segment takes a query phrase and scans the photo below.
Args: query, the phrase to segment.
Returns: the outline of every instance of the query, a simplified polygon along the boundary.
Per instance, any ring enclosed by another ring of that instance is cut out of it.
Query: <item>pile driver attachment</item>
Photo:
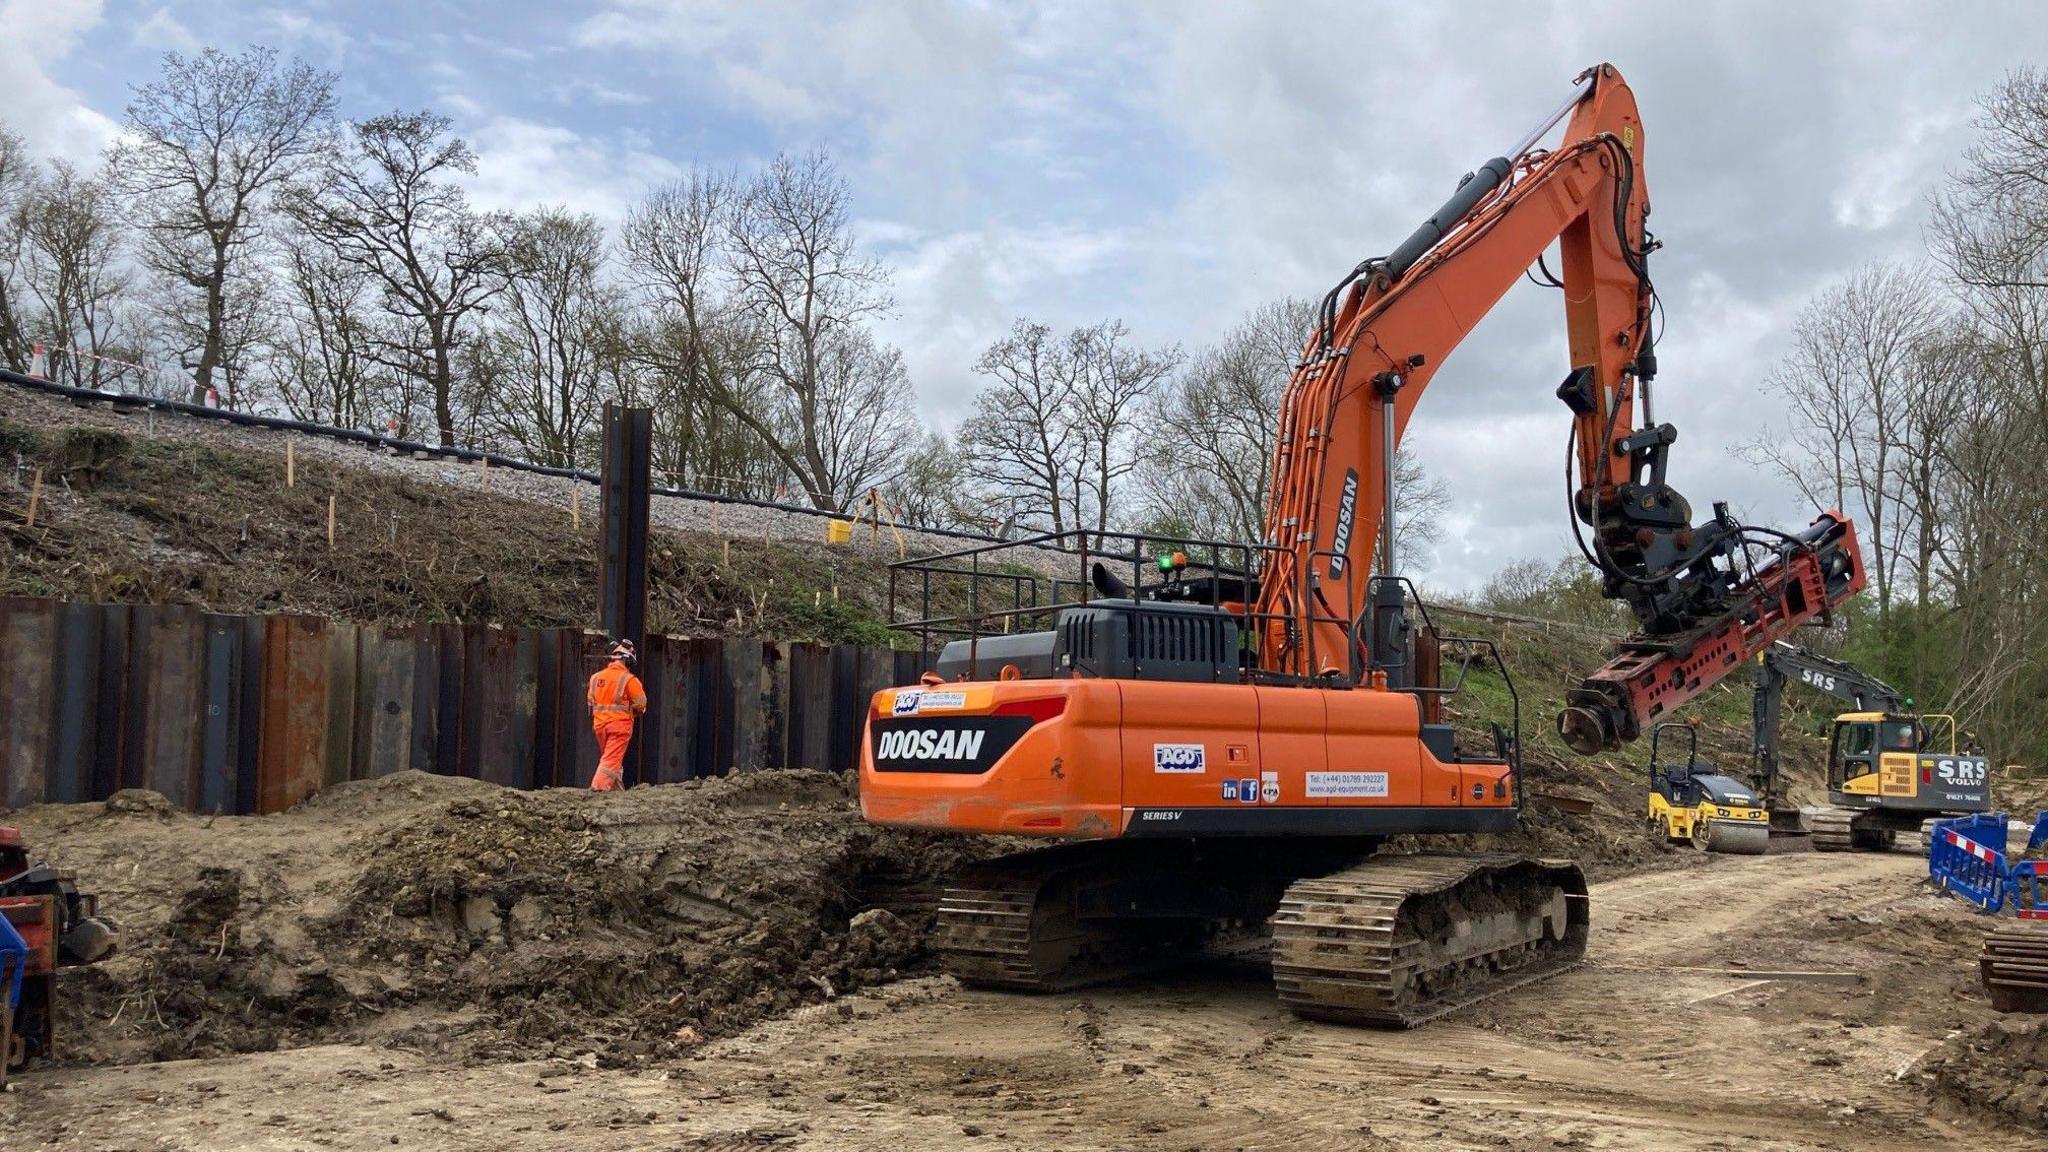
[[[1717,516],[1719,545],[1698,562],[1717,575],[1712,580],[1694,576],[1684,610],[1671,617],[1690,626],[1666,636],[1648,635],[1625,641],[1616,655],[1567,695],[1567,707],[1558,718],[1558,732],[1573,750],[1589,755],[1638,738],[1644,725],[1667,715],[1802,626],[1827,622],[1833,609],[1865,587],[1865,578],[1853,526],[1839,513],[1823,513],[1803,533],[1783,536],[1761,563],[1750,563],[1743,529]]]

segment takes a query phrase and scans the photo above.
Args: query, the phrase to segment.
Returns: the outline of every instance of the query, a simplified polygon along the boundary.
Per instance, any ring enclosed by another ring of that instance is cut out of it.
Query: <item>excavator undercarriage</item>
[[[1575,863],[1501,855],[1371,855],[1372,843],[1100,841],[1011,854],[969,870],[943,892],[936,943],[948,973],[971,986],[1043,993],[1078,988],[1178,965],[1215,950],[1240,951],[1270,939],[1271,964],[1281,1003],[1303,1017],[1391,1028],[1407,1028],[1569,967],[1583,958],[1589,922],[1585,876]]]

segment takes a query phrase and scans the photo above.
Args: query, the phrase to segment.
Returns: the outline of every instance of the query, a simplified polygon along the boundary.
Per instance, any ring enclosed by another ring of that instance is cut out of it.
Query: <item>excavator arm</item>
[[[1864,584],[1852,526],[1840,514],[1828,513],[1799,535],[1738,525],[1722,507],[1695,525],[1690,504],[1665,478],[1675,428],[1652,421],[1656,300],[1649,272],[1648,198],[1642,163],[1645,139],[1633,94],[1612,65],[1581,73],[1572,96],[1515,147],[1469,174],[1446,204],[1390,255],[1361,262],[1325,297],[1320,325],[1284,393],[1267,525],[1269,558],[1259,586],[1262,668],[1297,676],[1322,677],[1369,665],[1374,682],[1399,689],[1416,684],[1402,582],[1393,555],[1393,460],[1409,419],[1433,376],[1468,332],[1556,242],[1571,365],[1556,393],[1573,414],[1566,464],[1572,522],[1582,550],[1601,573],[1605,594],[1629,604],[1643,633],[1571,693],[1558,728],[1583,753],[1616,746],[1732,671],[1767,644],[1827,612]],[[1536,147],[1561,119],[1567,124],[1556,148]]]
[[[1793,679],[1814,690],[1835,697],[1856,712],[1902,713],[1910,707],[1911,700],[1891,685],[1850,664],[1824,656],[1798,645],[1777,641],[1758,654],[1752,707],[1753,747],[1752,786],[1770,802],[1778,801],[1779,738],[1784,690]]]

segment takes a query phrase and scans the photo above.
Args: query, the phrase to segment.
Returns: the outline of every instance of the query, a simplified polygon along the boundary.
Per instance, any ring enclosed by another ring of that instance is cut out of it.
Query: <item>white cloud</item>
[[[0,120],[22,135],[36,154],[89,166],[120,133],[115,120],[89,106],[77,91],[54,82],[45,67],[66,58],[81,38],[102,22],[101,0],[5,0],[0,3]]]
[[[256,19],[265,33],[265,42],[273,42],[282,47],[302,50],[308,48],[319,49],[329,60],[340,60],[353,42],[349,33],[334,21],[316,17],[303,11],[273,8],[261,10]]]
[[[556,100],[565,104],[588,103],[602,105],[629,106],[649,104],[653,98],[645,93],[625,91],[602,82],[581,78],[577,78],[554,85],[551,90]]]
[[[158,8],[144,20],[133,25],[130,30],[130,42],[136,46],[156,51],[172,51],[187,55],[195,54],[205,47],[204,43],[167,8]]]
[[[476,206],[485,210],[519,210],[541,205],[564,205],[573,211],[588,212],[615,226],[630,204],[650,187],[677,177],[682,171],[675,163],[615,139],[595,139],[558,125],[500,116],[465,134],[477,155],[477,171],[467,188]]]
[[[1021,229],[1001,227],[927,235],[901,224],[863,222],[859,232],[892,269],[896,313],[879,325],[882,336],[902,349],[928,418],[938,427],[953,427],[967,412],[979,383],[971,367],[984,349],[1003,334],[1020,315],[1062,327],[1089,323],[1114,313],[1097,311],[1091,302],[1062,288],[1118,275],[1117,269],[1128,269],[1133,255],[1131,235],[1118,230],[1093,230],[1054,226]]]

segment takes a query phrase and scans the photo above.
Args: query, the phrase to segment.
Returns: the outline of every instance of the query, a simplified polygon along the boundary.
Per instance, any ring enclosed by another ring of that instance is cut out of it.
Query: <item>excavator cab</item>
[[[1651,835],[1663,843],[1687,843],[1702,851],[1751,855],[1764,853],[1769,841],[1769,826],[1762,798],[1743,783],[1699,761],[1697,730],[1690,722],[1670,721],[1657,725],[1652,734],[1649,769],[1648,822]],[[1663,734],[1668,729],[1683,730],[1689,743],[1684,763],[1666,763],[1659,758]]]
[[[1828,760],[1828,785],[1832,797],[1910,807],[1923,801],[1967,802],[1979,799],[1988,775],[1983,757],[1957,753],[1957,726],[1949,714],[1918,715],[1886,712],[1844,713],[1834,721]],[[1936,737],[1928,722],[1941,721],[1947,739]]]

